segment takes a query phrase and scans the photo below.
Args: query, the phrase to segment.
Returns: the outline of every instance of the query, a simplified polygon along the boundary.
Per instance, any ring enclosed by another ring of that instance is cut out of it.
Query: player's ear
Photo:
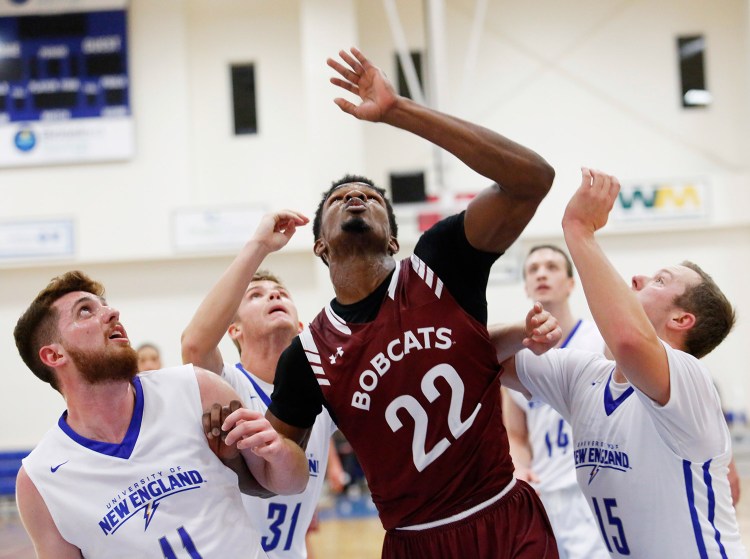
[[[58,367],[67,361],[67,357],[59,344],[55,343],[46,345],[39,349],[39,357],[42,363],[47,366],[53,368]]]
[[[389,254],[392,256],[396,254],[399,251],[400,247],[398,240],[395,237],[391,236],[388,244],[389,250]]]
[[[302,332],[304,329],[304,324],[302,321],[298,321],[298,333]]]
[[[321,258],[324,263],[328,267],[328,260],[327,255],[328,249],[326,245],[321,238],[315,239],[314,248],[314,253],[317,257]]]
[[[241,332],[241,327],[236,324],[237,323],[233,323],[228,327],[227,332],[230,338],[230,339],[235,340],[240,336]]]
[[[696,318],[694,314],[678,309],[676,314],[667,322],[667,327],[675,330],[686,331],[691,329],[696,324]]]

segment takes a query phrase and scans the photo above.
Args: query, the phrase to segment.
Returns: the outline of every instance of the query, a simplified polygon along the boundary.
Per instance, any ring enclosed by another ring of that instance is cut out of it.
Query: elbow
[[[201,347],[199,341],[184,331],[181,338],[181,354],[183,363],[194,363],[198,361],[198,358],[201,354]]]
[[[309,471],[307,461],[305,458],[304,467],[300,466],[295,473],[295,474],[286,486],[286,491],[283,492],[290,495],[302,493],[306,489],[309,479]]]
[[[309,479],[309,471],[306,466],[304,472],[300,475],[296,476],[295,483],[291,485],[289,494],[297,494],[302,493],[306,489]]]
[[[547,161],[540,157],[540,161],[536,164],[536,172],[531,176],[535,176],[534,185],[534,189],[541,201],[548,193],[553,185],[556,172],[555,170]]]

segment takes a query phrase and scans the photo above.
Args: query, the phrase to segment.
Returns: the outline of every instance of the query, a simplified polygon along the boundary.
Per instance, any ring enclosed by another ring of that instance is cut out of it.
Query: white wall
[[[356,43],[391,76],[395,76],[394,47],[382,3],[367,0],[131,0],[129,29],[133,107],[137,134],[137,156],[129,162],[0,171],[0,220],[68,215],[77,222],[77,256],[72,261],[0,263],[0,412],[3,425],[0,447],[31,447],[65,407],[61,398],[27,371],[13,347],[12,328],[26,305],[53,275],[78,266],[107,285],[109,301],[121,310],[124,324],[135,343],[148,340],[162,346],[166,363],[179,363],[179,335],[201,297],[232,258],[228,253],[190,257],[173,253],[169,217],[177,208],[249,206],[298,208],[311,214],[326,183],[346,172],[365,173],[384,185],[391,171],[430,169],[432,149],[426,142],[381,125],[361,124],[340,112],[330,99],[340,94],[327,81],[334,72],[325,66],[325,57]],[[475,1],[446,0],[445,106],[448,111],[486,125],[541,152],[557,169],[556,184],[522,239],[523,249],[538,241],[561,241],[559,224],[564,206],[578,182],[578,169],[582,163],[614,172],[624,181],[707,177],[712,189],[713,215],[704,225],[639,233],[620,231],[602,235],[602,243],[625,278],[688,258],[699,263],[714,277],[738,307],[740,320],[735,332],[706,361],[716,376],[728,407],[746,410],[750,384],[743,368],[742,342],[750,336],[744,316],[750,307],[750,296],[741,281],[747,276],[750,251],[748,160],[748,17],[746,1],[722,0],[709,6],[699,0],[644,2],[604,0],[489,2],[474,65],[465,70]],[[309,319],[332,294],[324,267],[310,256],[311,235],[305,231],[289,250],[270,259],[269,264],[289,284],[304,318]],[[679,107],[675,36],[695,32],[707,35],[707,82],[715,101],[709,109],[686,111]],[[260,135],[234,138],[231,133],[229,63],[255,62]],[[520,319],[529,307],[519,282],[489,288],[490,320]],[[426,43],[421,2],[398,0],[409,48],[423,48]],[[448,158],[447,188],[457,191],[477,190],[487,182]],[[403,245],[407,254],[415,236],[405,223]],[[587,315],[581,289],[576,291],[574,306]],[[229,343],[223,348],[228,359],[235,358]]]

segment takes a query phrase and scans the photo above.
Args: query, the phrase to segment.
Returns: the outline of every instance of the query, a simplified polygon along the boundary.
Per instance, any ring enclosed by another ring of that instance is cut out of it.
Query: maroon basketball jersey
[[[465,312],[447,291],[439,278],[416,256],[398,262],[384,301],[374,321],[363,324],[345,323],[328,305],[299,336],[305,352],[339,427],[353,447],[365,474],[385,529],[419,524],[452,516],[497,495],[511,480],[513,468],[500,409],[499,365],[485,326]]]

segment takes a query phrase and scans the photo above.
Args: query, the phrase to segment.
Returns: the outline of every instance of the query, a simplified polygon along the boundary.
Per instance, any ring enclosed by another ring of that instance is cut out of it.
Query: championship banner
[[[77,163],[128,159],[134,155],[134,129],[131,111],[127,48],[127,16],[124,1],[86,0],[0,0],[0,167],[44,165],[59,163]]]

